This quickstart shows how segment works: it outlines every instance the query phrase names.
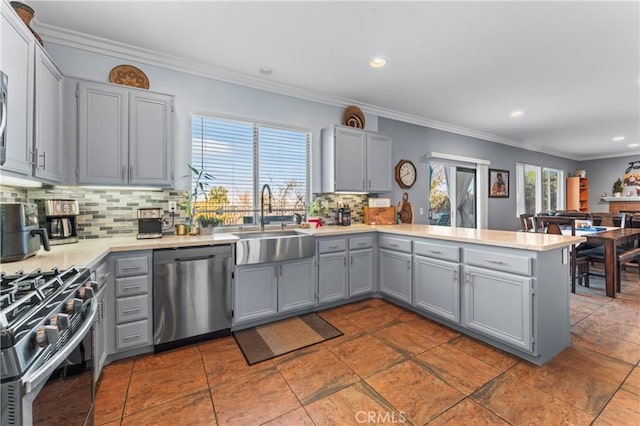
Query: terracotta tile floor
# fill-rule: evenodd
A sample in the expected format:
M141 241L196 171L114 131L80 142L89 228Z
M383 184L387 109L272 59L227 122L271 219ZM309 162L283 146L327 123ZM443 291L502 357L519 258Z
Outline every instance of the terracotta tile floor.
M413 424L462 425L477 424L590 425L640 425L640 282L635 268L629 268L624 277L622 293L615 299L603 297L602 279L594 278L590 289L578 288L578 293L571 296L572 345L543 367L538 367L379 299L371 299L323 311L319 314L343 331L344 336L248 367L232 336L155 355L147 355L114 363L106 367L97 392L96 425L302 425Z

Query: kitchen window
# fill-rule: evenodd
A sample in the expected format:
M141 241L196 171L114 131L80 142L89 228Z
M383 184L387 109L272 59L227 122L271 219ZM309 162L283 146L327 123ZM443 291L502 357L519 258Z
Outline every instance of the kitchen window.
M202 196L196 204L197 213L218 218L221 225L239 225L259 222L260 192L264 184L268 184L272 193L272 213L265 212L265 219L267 223L291 221L295 213L303 214L308 200L310 132L254 123L222 119L198 115L192 115L192 164L196 169L205 171L215 178L206 183L207 201ZM192 185L196 185L194 175Z
M565 205L564 188L564 174L563 170L556 169L521 163L517 163L516 169L517 191L517 215L524 214L536 214L543 211L550 211L563 210Z

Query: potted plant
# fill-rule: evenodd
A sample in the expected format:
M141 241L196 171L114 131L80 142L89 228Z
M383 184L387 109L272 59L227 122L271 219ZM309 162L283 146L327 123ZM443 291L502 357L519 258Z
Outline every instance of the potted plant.
M207 188L211 180L216 179L211 175L203 170L199 170L189 164L188 165L189 169L191 170L192 176L196 176L194 184L191 191L186 191L184 195L185 200L177 205L184 209L187 216L188 224L192 230L196 229L197 230L194 216L196 209L196 203L200 195L203 196L205 201L208 199L208 192Z
M214 227L220 224L220 219L212 216L199 215L197 220L199 224L200 230L200 235L210 235L214 233Z
M307 209L307 222L314 220L318 220L322 218L320 217L327 212L327 208L322 204L322 200L320 198L316 198L312 203L310 203Z
M623 187L622 182L620 178L619 177L615 183L614 181L613 188L614 197L621 197L621 195L623 191Z

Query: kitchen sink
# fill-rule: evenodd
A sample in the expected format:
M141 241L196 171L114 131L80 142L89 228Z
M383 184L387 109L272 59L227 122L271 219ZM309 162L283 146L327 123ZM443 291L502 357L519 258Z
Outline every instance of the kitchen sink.
M315 236L298 233L294 230L283 230L281 231L247 232L235 233L232 234L240 239L236 244L236 264L240 265L264 263L313 257L315 254Z
M294 230L283 230L281 231L262 231L264 232L256 231L251 231L236 233L231 234L243 240L252 239L273 238L282 237L303 235Z

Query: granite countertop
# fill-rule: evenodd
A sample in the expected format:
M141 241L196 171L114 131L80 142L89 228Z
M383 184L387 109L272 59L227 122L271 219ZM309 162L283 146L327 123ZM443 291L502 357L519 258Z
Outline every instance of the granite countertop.
M29 272L38 268L45 270L55 267L64 268L72 266L94 268L110 253L135 250L147 250L182 247L225 244L235 243L239 238L229 233L216 233L212 235L186 236L167 235L162 238L138 240L134 237L107 238L86 240L73 244L51 246L51 251L47 252L41 249L36 255L23 261L0 264L0 270L9 274L19 271ZM350 226L324 226L317 228L297 229L302 233L318 236L334 236L370 232L382 232L413 237L420 237L467 243L536 251L547 251L586 241L585 237L577 237L484 229L454 228L439 226L408 224L390 225L373 225L355 224Z

